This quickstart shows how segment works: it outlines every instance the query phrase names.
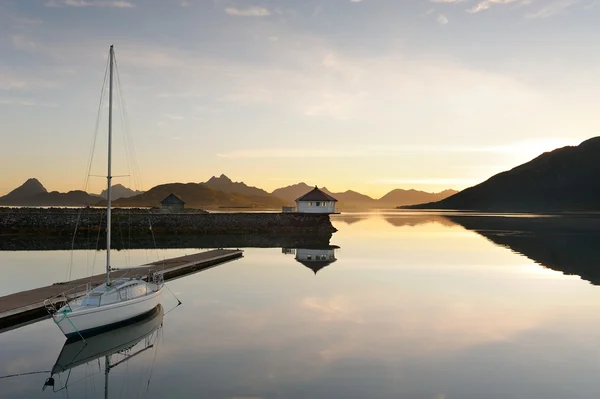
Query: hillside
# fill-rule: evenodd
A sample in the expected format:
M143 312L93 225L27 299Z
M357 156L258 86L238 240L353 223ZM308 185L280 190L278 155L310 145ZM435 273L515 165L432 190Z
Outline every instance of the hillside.
M414 209L445 209L519 212L598 210L600 206L600 137L596 137L583 142L578 146L569 146L547 152L524 164L496 175L482 183L464 190L441 201L404 207Z
M223 174L218 177L212 176L208 181L204 183L207 187L227 193L236 194L240 194L245 196L260 197L269 197L273 196L266 191L252 186L249 186L242 182L233 182L230 178Z
M303 182L300 183L280 188L274 190L271 194L283 200L288 204L294 204L295 199L305 194L314 188L310 186Z
M141 194L128 198L122 198L114 202L114 206L160 206L160 202L171 193L173 193L186 202L185 207L190 208L221 207L272 207L279 208L283 205L281 200L272 196L250 195L243 195L235 193L228 193L208 187L205 183L170 183L157 186Z
M391 191L379 199L375 199L369 196L350 190L340 193L332 192L326 188L320 188L326 193L336 198L340 209L352 209L360 208L364 209L373 208L394 208L399 205L413 204L441 200L458 192L454 190L447 190L437 193L432 193L415 190L408 190L396 189ZM271 193L283 199L289 204L293 204L295 199L314 188L303 182L298 184L276 189Z
M46 189L37 179L33 178L29 178L25 183L13 190L6 195L0 198L0 203L5 204L18 202L18 201L33 197L39 194L47 193Z
M114 201L120 198L126 198L143 193L143 191L137 190L133 190L120 184L116 184L112 186L111 196ZM101 192L100 197L106 199L107 191L106 189Z
M36 179L30 178L24 184L2 197L0 197L0 205L21 206L70 206L93 205L99 201L99 197L89 194L84 191L78 190L70 191L66 193L60 193L56 191L48 192L44 186Z
M408 190L399 189L395 189L385 195L378 200L378 205L381 206L394 207L402 205L406 205L417 204L427 202L439 201L457 193L459 191L453 190L447 190L437 193L431 193L412 189Z

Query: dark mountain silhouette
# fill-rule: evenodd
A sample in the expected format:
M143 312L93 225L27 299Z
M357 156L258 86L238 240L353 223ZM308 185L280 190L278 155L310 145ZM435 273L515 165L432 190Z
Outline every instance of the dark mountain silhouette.
M157 186L141 194L127 198L122 198L114 202L115 206L160 206L160 202L170 194L173 193L186 202L186 208L227 207L257 207L266 208L271 207L280 208L282 205L282 200L273 196L251 195L244 195L236 193L228 193L208 187L205 183L170 183Z
M29 178L26 182L6 195L0 198L0 202L5 203L13 202L21 200L32 197L38 194L42 194L47 193L46 189L37 179L33 178Z
M92 195L80 190L70 191L66 193L60 193L56 191L48 192L40 182L36 179L30 178L22 185L8 194L0 198L0 205L25 206L74 206L93 205L98 202L99 197Z
M293 204L296 198L298 198L303 195L312 190L315 186L310 186L303 182L300 183L276 189L271 194L282 199L288 204Z
M446 190L439 193L431 193L415 190L405 190L397 189L391 191L380 199L375 199L369 196L350 190L340 193L332 192L324 187L321 190L334 197L339 201L337 205L339 209L354 209L359 208L363 209L374 208L394 208L399 205L408 204L415 204L430 201L436 201L457 193L455 190ZM281 198L289 204L293 204L295 199L314 188L304 182L277 189L271 193Z
M444 199L458 193L458 191L449 189L438 193L431 193L412 189L408 190L396 189L391 191L379 199L378 202L381 205L385 205L389 207L395 207L401 205L419 204L420 203L438 201Z
M383 216L384 220L390 224L396 227L414 227L425 224L435 223L440 224L444 226L449 227L456 225L457 224L443 216L437 215L430 215L426 214L420 215L405 215L401 213L396 214Z
M583 142L578 146L568 146L547 152L524 164L496 175L482 183L464 190L441 201L405 207L415 209L445 209L520 212L536 212L594 210L600 209L600 137L596 137Z
M133 190L124 186L121 184L114 184L112 188L111 194L112 200L116 200L120 198L126 198L143 193L143 191L137 190ZM107 193L106 189L101 192L100 197L106 199Z
M226 193L239 194L249 196L260 196L269 197L273 196L266 191L252 186L249 186L242 182L234 182L224 174L222 174L218 177L212 176L207 182L203 183L210 188L221 191Z
M315 187L301 183L277 189L271 193L256 187L249 186L242 182L235 182L226 176L222 175L218 177L213 176L206 183L170 183L157 186L146 192L132 190L120 184L113 185L112 197L114 206L159 206L161 200L172 192L176 194L186 202L186 207L194 208L203 207L240 207L279 208L283 205L294 205L294 200L310 191ZM72 191L68 193L48 193L37 179L30 179L24 184L0 199L0 205L61 206L92 205L106 205L106 189L99 196L81 191ZM378 200L352 190L339 193L334 193L323 187L324 192L338 199L338 207L343 210L379 208L391 208L399 204L414 203L430 200L436 200L451 194L453 190L447 190L441 193L429 193L413 190L394 190ZM178 190L182 190L181 196Z
M600 251L598 247L600 240L600 219L597 215L584 217L571 216L527 218L523 217L487 216L466 216L446 216L449 220L481 235L496 244L521 254L541 265L550 269L569 275L577 275L595 285L600 284Z
M341 209L368 208L372 208L376 207L376 200L366 195L357 192L352 190L348 190L344 192L338 193L334 193L330 191L325 187L323 187L322 191L332 196L338 200L337 207Z

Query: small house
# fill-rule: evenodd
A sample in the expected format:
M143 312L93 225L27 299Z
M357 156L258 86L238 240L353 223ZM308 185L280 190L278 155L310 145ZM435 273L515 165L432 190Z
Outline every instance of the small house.
M179 211L184 209L185 203L184 201L177 196L175 194L171 193L166 198L161 201L161 208L163 209L167 209L171 211Z
M327 194L319 189L316 185L311 191L296 199L296 212L301 213L308 213L329 214L336 213L336 205L337 199Z

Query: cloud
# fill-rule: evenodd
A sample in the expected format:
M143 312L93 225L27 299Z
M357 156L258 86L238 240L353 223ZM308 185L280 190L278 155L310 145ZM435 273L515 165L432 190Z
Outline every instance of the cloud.
M120 8L132 8L136 6L132 3L124 0L49 0L44 4L48 7L58 7L62 6L81 7L97 7Z
M475 13L483 11L489 9L492 5L505 4L509 4L517 2L521 2L522 3L530 1L528 0L485 0L480 2L468 10L468 12L473 13Z
M452 178L451 178L386 178L374 180L374 183L378 184L401 185L432 185L437 186L441 185L452 186L469 186L481 183L481 179Z
M311 148L266 148L234 150L226 153L218 153L217 157L235 159L246 158L250 159L263 158L357 158L389 155L394 156L400 153L487 153L510 154L522 154L536 156L544 152L571 145L578 145L580 141L558 138L550 138L548 139L526 140L504 145L479 145L475 144L470 146L452 145L372 145L368 144L342 147L317 149Z
M36 51L37 47L35 43L31 40L22 35L12 35L11 40L12 44L15 49L23 51Z
M445 15L441 14L439 14L436 19L436 20L440 25L444 25L448 24L449 20L448 19Z
M22 25L39 25L43 23L43 20L39 18L32 18L16 16L13 16L13 19L18 23Z
M32 101L34 100L22 99L0 98L0 105L19 106L30 106L53 107L58 107L58 104L54 103L42 102Z
M44 89L54 88L58 86L57 82L50 80L42 79L34 77L18 75L10 72L4 72L0 70L0 90L21 90Z
M527 18L533 19L538 18L546 18L551 17L560 13L572 6L580 2L577 0L560 0L552 2L544 7L535 12L528 14Z
M224 10L227 14L235 16L252 17L259 17L268 16L272 13L267 9L263 7L255 6L251 6L246 8L228 7Z

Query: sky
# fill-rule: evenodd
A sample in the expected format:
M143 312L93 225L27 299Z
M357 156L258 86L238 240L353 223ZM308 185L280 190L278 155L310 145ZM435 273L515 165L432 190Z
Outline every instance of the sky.
M413 188L428 191L466 188L529 160L543 152L566 145L575 145L598 134L600 123L600 5L597 0L165 0L0 0L0 194L5 194L31 177L37 177L48 190L66 191L79 188L98 193L106 183L101 177L91 177L86 186L86 175L106 176L107 105L99 106L110 44L115 46L120 94L115 96L113 175L121 176L112 181L143 190L168 182L200 182L219 174L269 190L303 181L335 191L356 190L377 198L395 188ZM89 170L90 148L95 148ZM98 119L97 141L92 147Z

